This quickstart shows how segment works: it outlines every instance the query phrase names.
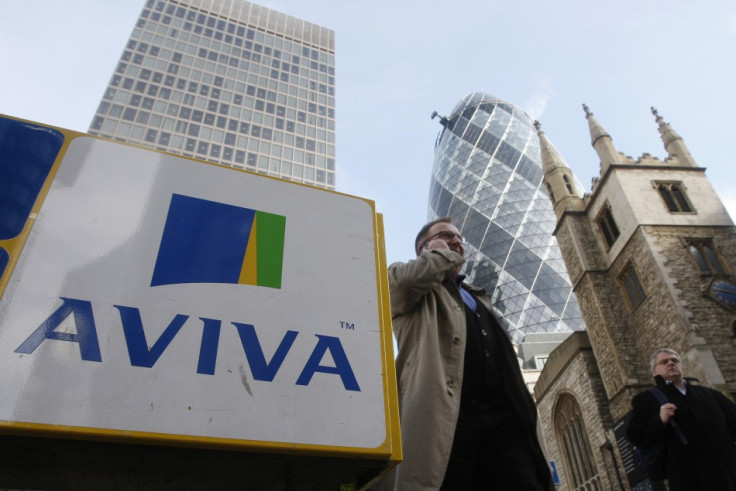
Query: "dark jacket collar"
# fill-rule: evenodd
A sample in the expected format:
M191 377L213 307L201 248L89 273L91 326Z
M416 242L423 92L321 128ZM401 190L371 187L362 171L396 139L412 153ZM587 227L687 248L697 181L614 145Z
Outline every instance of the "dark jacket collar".
M464 282L464 280L467 276L464 274L458 274L454 279L455 282L459 289L461 284L463 288L470 292L481 295L486 294L485 289L474 286Z

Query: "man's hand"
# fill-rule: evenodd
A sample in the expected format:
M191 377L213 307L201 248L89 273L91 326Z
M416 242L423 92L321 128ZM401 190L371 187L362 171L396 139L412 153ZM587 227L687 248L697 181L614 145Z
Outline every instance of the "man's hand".
M424 247L427 250L440 249L444 249L449 250L450 248L447 242L443 238L436 237L428 242Z
M661 406L660 411L660 418L665 426L669 421L674 415L677 409L677 408L673 403L668 403Z

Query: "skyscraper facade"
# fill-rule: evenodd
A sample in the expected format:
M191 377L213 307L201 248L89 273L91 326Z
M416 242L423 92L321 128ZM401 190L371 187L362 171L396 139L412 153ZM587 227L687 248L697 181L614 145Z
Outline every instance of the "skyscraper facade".
M449 116L441 118L442 130L437 140L429 194L428 219L450 216L466 239L466 273L470 282L493 293L494 305L501 321L515 342L520 343L526 333L545 332L564 332L584 329L584 322L553 232L556 220L550 199L542 182L543 175L539 139L532 120L519 107L483 93L471 93L461 100Z
M190 157L262 173L329 189L335 189L335 76L334 31L242 0L147 0L89 128L90 133Z

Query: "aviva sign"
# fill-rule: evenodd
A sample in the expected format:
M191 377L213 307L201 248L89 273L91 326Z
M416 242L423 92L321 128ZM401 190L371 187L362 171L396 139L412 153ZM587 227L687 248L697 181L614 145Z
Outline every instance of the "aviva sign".
M239 447L258 452L359 457L390 465L401 457L381 220L371 201L24 121L0 116L0 387L0 430L75 438L92 434L97 439Z

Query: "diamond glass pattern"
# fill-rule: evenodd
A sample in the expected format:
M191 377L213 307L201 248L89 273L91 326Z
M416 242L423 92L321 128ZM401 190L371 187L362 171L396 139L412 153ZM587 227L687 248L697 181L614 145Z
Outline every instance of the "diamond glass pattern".
M437 141L430 187L428 219L450 216L468 241L466 271L470 282L492 293L495 308L500 320L515 342L521 342L527 332L565 332L585 329L580 311L553 232L556 222L551 203L544 188L539 141L531 119L516 106L482 93L470 93L455 107Z

